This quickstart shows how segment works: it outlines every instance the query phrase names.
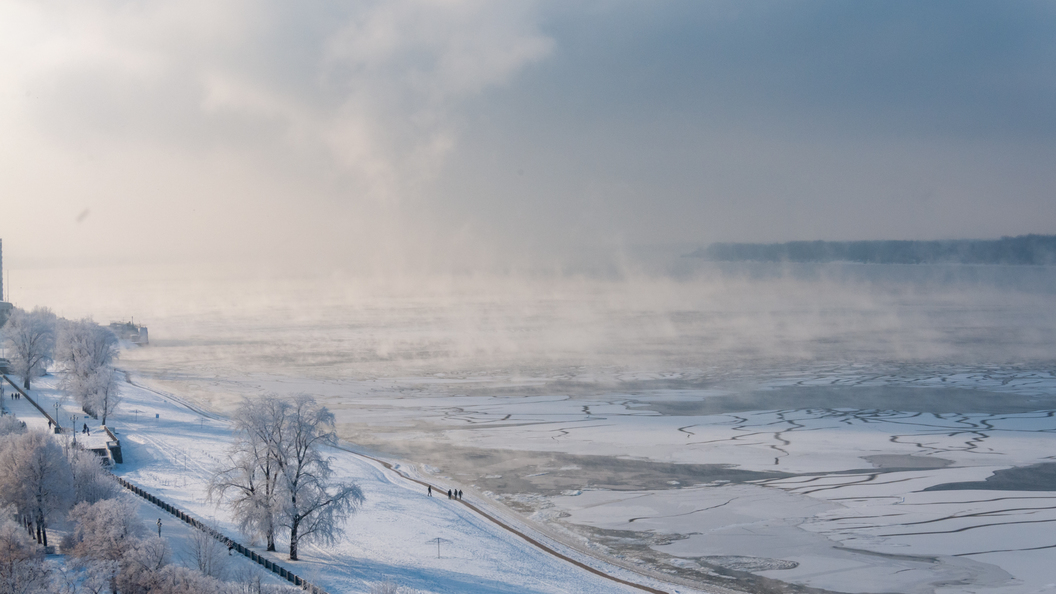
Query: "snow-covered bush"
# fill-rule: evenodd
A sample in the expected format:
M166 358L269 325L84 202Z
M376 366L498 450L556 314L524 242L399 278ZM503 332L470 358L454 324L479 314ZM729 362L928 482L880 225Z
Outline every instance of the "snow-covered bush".
M372 584L369 593L372 594L400 594L401 590L395 582L386 580L388 581L379 582Z
M124 497L103 500L91 504L83 502L76 505L69 513L68 517L75 525L74 529L63 542L63 549L74 556L93 560L110 561L121 561L127 552L139 545L139 537L146 531L136 512L136 503Z
M12 415L7 415L0 418L0 438L7 435L14 434L19 434L25 431L21 421Z
M102 458L94 453L72 447L68 452L68 456L73 479L74 494L73 503L95 503L102 500L116 498L122 493L121 487L111 475L104 470Z

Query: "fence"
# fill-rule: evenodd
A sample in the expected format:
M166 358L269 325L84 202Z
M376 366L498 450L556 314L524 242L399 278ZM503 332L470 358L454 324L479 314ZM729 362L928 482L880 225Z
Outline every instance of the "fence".
M262 566L290 583L314 594L328 594L324 589L311 583L269 559L260 555L241 544L233 540L176 507L162 500L120 477L113 477L125 488L195 528L204 532L235 551Z

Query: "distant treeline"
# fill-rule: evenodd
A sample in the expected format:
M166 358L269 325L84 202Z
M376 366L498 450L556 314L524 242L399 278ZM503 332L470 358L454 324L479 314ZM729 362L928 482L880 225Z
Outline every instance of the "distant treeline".
M841 261L867 263L915 264L924 263L1047 265L1056 264L1056 235L1031 235L988 240L909 241L903 240L853 241L838 242L830 241L798 241L776 244L730 243L715 243L691 253L689 257L699 257L717 261L806 262L832 262Z

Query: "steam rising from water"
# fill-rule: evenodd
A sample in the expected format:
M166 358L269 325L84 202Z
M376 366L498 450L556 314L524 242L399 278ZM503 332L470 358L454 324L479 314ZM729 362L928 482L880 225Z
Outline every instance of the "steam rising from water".
M999 364L1051 361L1056 319L1056 269L1049 267L841 265L722 265L677 261L661 270L594 274L510 274L360 278L336 274L294 278L246 270L131 268L76 273L52 270L21 271L14 295L20 306L49 305L68 318L90 315L103 322L131 317L150 327L152 348L125 354L126 360L174 368L210 369L219 374L272 373L323 378L419 376L439 373L550 376L574 369L614 368L656 372L691 369L767 368L776 365L888 362Z

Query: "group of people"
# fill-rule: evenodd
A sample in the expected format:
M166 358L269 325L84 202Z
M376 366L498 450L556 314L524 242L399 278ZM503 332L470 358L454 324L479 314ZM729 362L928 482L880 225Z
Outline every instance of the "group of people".
M463 492L460 490L456 490L448 489L447 493L448 499L462 500ZM432 497L433 491L431 485L427 485L427 496Z
M90 430L86 423L83 426L82 430L82 434L85 434L90 436Z
M11 399L19 399L21 398L21 394L19 391L15 390L16 391L11 392Z

